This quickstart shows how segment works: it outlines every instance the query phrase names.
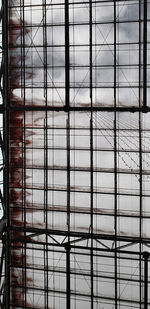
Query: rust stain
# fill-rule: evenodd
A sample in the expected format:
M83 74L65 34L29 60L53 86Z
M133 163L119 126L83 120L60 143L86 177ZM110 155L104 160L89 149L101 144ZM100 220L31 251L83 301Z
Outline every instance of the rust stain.
M14 227L23 227L24 223L23 219L24 215L23 184L23 179L24 157L23 148L24 144L28 145L31 143L29 139L30 134L32 136L34 132L27 132L27 137L25 141L23 136L24 124L23 112L19 111L9 111L9 154L10 174L9 178L10 184L10 201L11 205L10 212L10 225ZM24 306L24 285L26 284L27 287L33 285L33 279L26 274L24 268L28 261L28 257L24 255L23 250L23 242L25 236L23 232L14 231L10 234L13 240L12 243L16 247L12 247L11 252L11 266L12 264L11 273L11 305L15 308ZM21 75L21 71L17 69L17 64L21 61L21 57L16 49L17 45L17 40L23 35L25 35L30 32L27 23L25 23L24 34L23 32L20 23L13 20L13 14L10 8L9 23L9 70L10 104L17 107L23 105L24 103L23 99L17 97L13 92L16 88L20 88ZM33 73L27 72L26 79L29 79L33 77ZM26 304L29 309L34 307L30 304ZM30 240L30 236L26 236L26 240ZM17 267L22 267L21 271L18 270ZM15 238L20 240L15 243Z
M23 183L24 175L24 146L32 144L32 136L36 133L32 130L27 130L24 138L24 126L31 127L29 122L24 124L24 111L9 111L9 156L10 176L9 174L10 190L9 194L10 196L10 225L19 229L11 232L12 243L11 252L11 305L14 308L23 308L25 305L24 284L27 287L35 286L35 280L25 272L25 266L30 265L28 261L28 256L24 254L24 240L33 242L34 238L27 236L22 232L18 230L21 229L25 226L29 228L43 228L45 227L44 223L34 222L35 223L24 222L24 212L28 214L39 211L39 209L33 209L32 203L28 202L28 197L29 193L26 189L31 187L27 182L25 189ZM22 61L21 57L18 53L17 41L23 35L27 35L30 31L27 23L24 23L25 27L23 32L20 22L22 22L13 20L13 14L10 8L9 25L9 97L10 105L17 108L24 105L29 106L44 106L45 102L38 100L31 102L27 99L24 103L24 99L15 95L13 90L20 88L21 80L21 72L18 68L18 63ZM33 78L33 73L27 71L25 77L27 81ZM42 119L41 113L39 118L39 116L32 120L35 127L37 122ZM26 303L26 308L33 308L33 304ZM24 202L24 190L25 190L26 200ZM40 306L35 308L43 309ZM26 175L26 179L28 179L29 175Z

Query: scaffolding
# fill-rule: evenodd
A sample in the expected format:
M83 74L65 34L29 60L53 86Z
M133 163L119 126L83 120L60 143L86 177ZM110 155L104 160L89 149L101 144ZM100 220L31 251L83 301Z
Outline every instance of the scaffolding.
M1 147L4 152L4 217L7 221L6 228L3 220L2 239L3 246L1 262L5 260L5 279L3 284L1 308L68 309L148 309L150 302L148 296L150 275L148 267L150 244L150 123L149 119L150 71L150 2L146 0L17 0L3 0L2 6L3 26L3 59L2 63L3 81L3 102L0 106L0 111L4 121L4 132Z

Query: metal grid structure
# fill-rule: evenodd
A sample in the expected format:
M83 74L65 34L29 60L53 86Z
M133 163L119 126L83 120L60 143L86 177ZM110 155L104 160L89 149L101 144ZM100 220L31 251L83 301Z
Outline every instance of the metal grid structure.
M148 283L149 279L148 266L150 239L150 212L149 208L150 188L150 150L149 93L150 5L147 0L92 0L9 0L3 2L3 36L4 64L3 69L4 103L1 107L1 111L4 115L4 141L5 153L4 198L6 210L7 226L3 239L6 249L6 290L3 304L4 308L65 309L137 309L148 308Z

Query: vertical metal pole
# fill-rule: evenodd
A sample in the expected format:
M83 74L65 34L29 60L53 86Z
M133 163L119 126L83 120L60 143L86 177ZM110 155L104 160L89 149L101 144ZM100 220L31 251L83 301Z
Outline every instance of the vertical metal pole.
M70 226L70 116L68 111L68 118L66 124L67 122L67 220L68 232L68 236L69 238ZM69 242L69 239L68 240Z
M68 244L70 241L70 115L69 111L70 101L70 69L69 48L69 4L68 0L65 0L65 100L66 100L65 104L65 108L68 113L68 118L66 122L67 130L67 216L68 236ZM66 248L66 286L67 298L66 309L70 309L70 246L69 244Z
M22 54L23 60L22 58L23 72L23 125L22 130L23 134L22 153L22 159L23 179L23 193L22 191L23 196L22 200L23 204L23 212L24 228L24 237L26 240L26 126L25 128L26 122L26 60L25 43L25 39L26 31L25 26L26 28L25 19L25 0L23 0L22 3L22 21L21 25L22 29L21 33L22 35L22 50L23 48ZM22 296L24 301L24 305L26 308L27 304L27 273L26 269L27 257L27 248L26 242L22 242L22 252L24 252L24 260L22 270L22 276L24 284L23 291L24 295Z
M44 270L45 296L44 300L45 302L45 309L49 307L49 298L48 285L49 281L48 268L48 237L47 233L48 225L48 125L47 104L47 17L46 0L43 0L43 51L43 56L44 64L43 62L44 70L44 92L46 111L45 110L44 129L44 218L46 233L45 237L46 239L46 243L44 253Z
M116 95L116 64L117 60L116 59L117 55L116 46L116 39L117 41L116 34L117 30L116 25L116 0L114 0L114 221L115 239L115 250L117 246L116 236L117 238L117 132L116 113L117 102ZM118 290L117 281L117 254L116 249L114 255L115 263L114 261L115 271L115 309L117 309L118 305L117 298L117 288Z
M67 244L66 247L66 271L67 269L66 275L67 273L66 278L66 283L67 299L67 304L66 308L69 309L71 308L70 293L70 248L71 250L70 245L71 244Z
M70 94L69 88L70 84L70 68L69 45L69 7L68 0L65 0L65 90L66 94L65 99L65 107L68 112L70 103L69 102L70 98L69 94Z
M146 251L144 253L143 251L144 265L144 309L148 309L148 260L150 256L150 253Z
M6 293L7 297L5 299L6 309L10 309L10 256L9 235L9 223L10 225L9 218L9 133L8 135L9 129L9 114L8 109L9 105L8 88L8 35L9 37L8 28L8 1L4 0L2 2L3 12L2 17L3 15L2 24L2 44L4 61L3 84L3 97L5 109L4 114L3 120L4 124L4 136L5 156L5 160L4 181L4 200L6 212L7 225L6 234L6 245L5 266L6 286Z
M2 247L2 251L0 261L0 284L1 286L2 275L3 265L5 253L5 244L3 243Z
M90 164L91 166L91 230L91 254L90 258L91 264L91 309L95 308L94 307L94 293L93 276L93 244L93 236L92 238L93 232L93 122L92 124L93 120L91 115L90 126L90 144L91 160Z
M93 80L92 76L93 72L92 67L92 54L93 56L92 49L92 5L92 0L89 0L89 39L90 51L89 55L90 69L90 94L91 110L90 129L90 187L91 193L90 198L91 210L90 208L91 216L90 224L91 234L91 254L90 258L91 268L91 309L95 308L94 307L94 294L93 275L93 236L92 238L93 230L93 109L92 111L93 107Z
M143 19L144 17L143 26L143 106L146 107L147 105L147 0L144 0L144 14Z
M67 127L67 218L68 236L68 244L70 241L70 119L69 110L68 112ZM66 248L66 282L67 300L67 309L70 309L70 245L67 245Z
M139 250L141 255L142 249L142 241L141 243L142 235L142 201L143 203L142 195L143 187L142 168L142 131L141 120L142 116L140 110L139 113L139 171L139 189L140 195L139 199L140 205L140 210L139 229L140 235ZM141 1L139 1L139 109L141 106ZM139 275L140 279L139 286L140 307L140 309L142 309L142 261L141 256L140 254L139 267Z
M90 0L89 3L89 20L90 24L89 31L89 37L90 43L89 41L90 47L90 60L89 58L90 66L90 94L91 108L91 112L92 114L93 100L93 95L92 97L93 92L92 85L93 87L92 83L93 85L93 79L92 64L92 40L93 42L92 33L92 0Z

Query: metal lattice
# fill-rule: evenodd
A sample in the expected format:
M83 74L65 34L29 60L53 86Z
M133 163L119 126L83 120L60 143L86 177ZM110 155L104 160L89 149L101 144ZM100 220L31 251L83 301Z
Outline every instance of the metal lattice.
M41 0L3 0L3 95L4 103L0 108L4 118L4 148L5 158L4 191L5 216L7 220L7 227L3 238L6 259L6 287L4 297L4 308L104 309L148 308L148 299L149 279L148 266L150 239L149 219L150 173L149 70L149 42L150 10L148 1L132 0L104 1L56 0L51 1Z

